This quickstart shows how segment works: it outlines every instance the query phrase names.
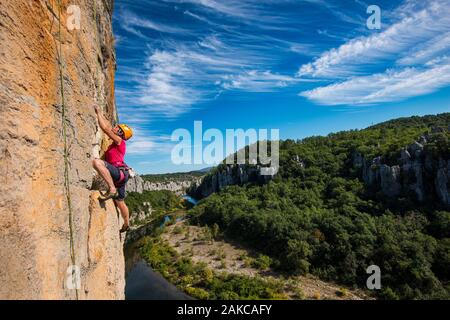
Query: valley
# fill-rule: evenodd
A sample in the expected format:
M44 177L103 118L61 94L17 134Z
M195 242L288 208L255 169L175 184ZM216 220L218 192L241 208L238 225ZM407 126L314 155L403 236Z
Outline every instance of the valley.
M160 199L161 194L152 200L160 207L152 228L145 221L137 239L142 257L149 265L182 291L198 299L447 299L449 292L450 214L447 200L450 189L450 143L449 137L450 113L442 115L396 119L361 130L343 131L323 137L313 137L295 141L287 140L280 142L280 172L269 179L258 179L258 165L219 165L186 190L190 195L201 200L193 207L179 202L169 191ZM373 264L381 269L382 289L369 291L366 287L367 268ZM139 197L134 200L145 201Z

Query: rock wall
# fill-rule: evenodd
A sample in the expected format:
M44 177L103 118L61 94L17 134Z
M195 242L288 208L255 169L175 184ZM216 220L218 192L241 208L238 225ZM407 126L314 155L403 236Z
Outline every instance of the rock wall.
M130 212L130 224L132 227L136 224L139 224L139 222L143 221L152 215L153 211L153 209L150 202L144 202L142 203L143 209L140 210L136 212Z
M221 190L227 186L232 185L241 185L249 182L258 183L265 183L271 180L274 176L266 175L261 175L261 167L258 165L251 166L242 164L235 164L233 165L222 165L212 172L206 175L202 180L195 183L187 190L187 193L195 199L201 199Z
M399 159L397 164L391 165L386 164L383 157L377 157L373 159L365 159L365 157L358 153L353 154L353 166L361 171L361 177L366 184L376 190L378 190L391 199L395 199L401 196L413 195L416 200L420 202L429 201L439 201L444 205L450 207L450 159L446 159L439 155L434 154L426 150L429 136L423 135L418 140L401 150Z
M118 231L122 223L111 202L102 209L96 199L98 193L91 191L93 178L92 159L98 157L108 143L99 130L92 104L103 106L105 115L112 121L116 113L114 98L114 72L116 67L112 29L112 1L68 0L53 0L1 0L0 5L0 179L0 275L0 299L77 299L111 299L124 299L124 259L122 249L123 242ZM71 289L67 282L67 270L72 264L70 245L72 238L76 264L82 277L79 290ZM73 233L70 232L70 221L65 179L63 121L66 125L68 172L73 216L72 221ZM70 4L78 6L81 15L80 28L71 31L66 27L71 15L66 11ZM63 90L60 85L59 60L62 66ZM60 44L63 53L59 57L58 48ZM62 90L64 95L64 110L62 100Z
M128 192L135 192L142 193L143 191L166 190L172 191L178 195L184 194L189 187L194 183L199 183L201 180L201 178L192 179L184 180L173 180L158 182L154 182L146 181L138 175L130 179L127 184L126 188Z

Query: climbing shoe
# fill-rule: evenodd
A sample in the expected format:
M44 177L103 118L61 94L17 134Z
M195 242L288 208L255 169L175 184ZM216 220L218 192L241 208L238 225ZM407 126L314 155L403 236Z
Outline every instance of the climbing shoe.
M114 199L118 197L118 191L114 192L116 193L111 193L109 190L106 194L102 194L102 192L98 198L101 201L105 201L110 199Z
M129 225L125 226L124 224L120 230L120 233L123 233L129 230L130 229Z

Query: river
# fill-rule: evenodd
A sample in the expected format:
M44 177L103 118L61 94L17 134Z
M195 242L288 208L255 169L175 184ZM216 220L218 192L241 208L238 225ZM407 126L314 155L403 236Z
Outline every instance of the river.
M153 270L140 256L137 248L133 242L125 247L126 275L125 298L127 300L189 300L194 299L187 295L172 284L167 281L163 276ZM195 205L198 201L186 195L183 198Z
M190 300L192 298L167 281L163 276L156 272L140 257L137 249L132 244L127 247L125 259L126 259L126 275L125 298L127 300Z

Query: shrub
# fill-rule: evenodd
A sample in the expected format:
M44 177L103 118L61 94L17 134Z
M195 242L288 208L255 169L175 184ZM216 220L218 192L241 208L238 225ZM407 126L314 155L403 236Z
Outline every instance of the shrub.
M304 292L300 287L296 287L294 290L294 295L295 299L302 300L304 300L306 296L305 296Z
M204 300L208 300L209 298L209 293L205 290L201 288L189 287L185 289L185 290L187 294L197 299Z
M173 233L176 234L181 234L183 232L183 228L181 226L177 226L173 229Z
M265 255L260 254L258 257L251 262L252 266L260 270L262 270L264 271L269 269L272 263L272 259L269 257Z
M340 288L337 292L336 290L336 295L339 297L346 297L348 294L348 290L345 288Z

